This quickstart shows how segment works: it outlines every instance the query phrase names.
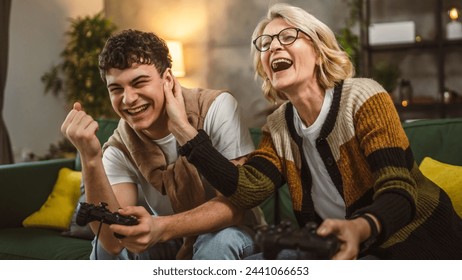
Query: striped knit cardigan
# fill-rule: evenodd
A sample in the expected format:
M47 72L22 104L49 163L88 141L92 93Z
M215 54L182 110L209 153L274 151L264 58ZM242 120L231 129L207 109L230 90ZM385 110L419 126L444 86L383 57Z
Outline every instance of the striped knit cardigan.
M316 141L316 147L336 188L345 201L347 219L363 213L370 213L377 217L381 224L382 230L376 243L365 253L372 254L384 259L462 259L462 220L455 212L448 196L443 190L422 175L415 161L406 136L393 103L387 92L377 83L371 79L351 78L336 86L332 104L326 120ZM321 222L315 211L311 195L311 175L302 151L302 140L295 130L293 119L293 107L291 103L286 103L268 117L267 123L263 128L263 136L259 147L250 157L245 165L236 168L225 161L206 140L193 149L188 158L208 180L215 187L237 205L246 208L257 205L266 199L280 186L287 182L293 203L293 209L300 226L310 221Z

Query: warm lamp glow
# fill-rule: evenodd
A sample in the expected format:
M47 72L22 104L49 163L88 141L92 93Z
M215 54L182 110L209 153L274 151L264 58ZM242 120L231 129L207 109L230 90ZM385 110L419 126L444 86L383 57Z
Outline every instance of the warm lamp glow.
M458 22L457 20L459 16L459 11L456 7L449 9L448 13L451 20L451 21L447 23L446 28L446 38L450 40L457 39L462 39L462 23Z
M453 8L451 9L450 9L448 13L449 13L449 17L454 21L458 19L458 12L457 8Z
M167 45L169 49L171 57L172 57L172 67L173 75L177 77L184 77L185 75L185 71L183 55L183 50L182 43L178 41L167 41Z

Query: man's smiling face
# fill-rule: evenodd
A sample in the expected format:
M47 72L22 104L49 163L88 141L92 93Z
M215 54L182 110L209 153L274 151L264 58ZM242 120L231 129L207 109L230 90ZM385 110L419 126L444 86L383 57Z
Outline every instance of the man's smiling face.
M155 129L164 130L167 124L167 119L165 111L165 101L163 89L164 81L169 74L166 70L162 78L154 65L140 64L133 64L131 67L123 70L114 68L109 69L106 74L107 86L111 100L112 106L116 113L130 125L134 130L141 131Z

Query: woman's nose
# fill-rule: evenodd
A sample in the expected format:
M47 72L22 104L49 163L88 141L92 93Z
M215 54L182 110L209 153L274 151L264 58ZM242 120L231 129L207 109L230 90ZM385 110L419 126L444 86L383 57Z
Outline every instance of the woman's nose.
M282 46L277 37L274 37L270 44L270 49L268 50L273 51L283 48L282 47Z

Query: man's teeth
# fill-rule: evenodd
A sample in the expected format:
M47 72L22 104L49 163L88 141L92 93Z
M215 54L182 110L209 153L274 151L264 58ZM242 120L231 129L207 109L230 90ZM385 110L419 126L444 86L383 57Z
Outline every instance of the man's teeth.
M133 114L135 114L145 110L148 108L148 105L144 105L136 108L131 109L127 109L128 113Z
M293 63L291 60L283 58L279 58L279 59L274 60L271 65L273 70L273 71L277 72L278 71L284 70L290 67Z

